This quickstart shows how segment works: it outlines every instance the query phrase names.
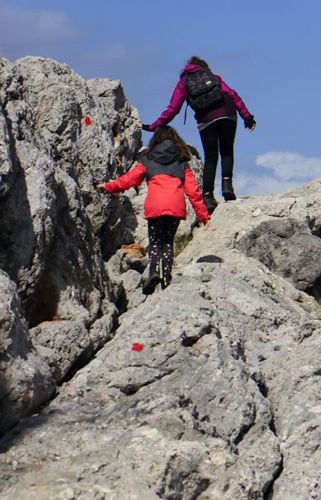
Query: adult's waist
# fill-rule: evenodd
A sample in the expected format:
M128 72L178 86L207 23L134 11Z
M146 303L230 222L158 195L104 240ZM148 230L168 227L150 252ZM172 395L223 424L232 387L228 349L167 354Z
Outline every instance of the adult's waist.
M218 118L225 117L229 117L234 118L238 115L233 101L228 94L224 93L224 105L214 109L210 110L204 115L196 119L198 123L207 123L212 121Z

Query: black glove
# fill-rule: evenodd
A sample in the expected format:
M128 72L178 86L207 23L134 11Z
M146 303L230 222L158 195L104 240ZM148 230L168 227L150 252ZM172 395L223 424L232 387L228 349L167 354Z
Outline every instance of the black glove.
M254 117L255 116L251 115L249 116L245 119L244 120L244 124L245 128L249 128L250 130L255 124L256 126L256 120L255 122Z
M142 130L147 131L151 132L149 131L151 131L149 125L147 124L142 124Z

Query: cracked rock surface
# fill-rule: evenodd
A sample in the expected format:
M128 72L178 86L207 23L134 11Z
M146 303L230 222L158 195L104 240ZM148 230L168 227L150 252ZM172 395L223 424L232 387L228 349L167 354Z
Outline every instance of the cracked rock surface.
M193 238L176 258L173 281L166 290L157 289L152 296L142 297L141 289L146 270L146 226L142 218L143 189L118 197L98 197L92 182L115 176L131 162L140 143L135 124L139 118L126 99L119 82L96 80L86 82L64 65L38 58L27 58L13 63L0 59L1 105L0 264L0 363L0 417L2 437L0 441L0 498L8 500L66 500L236 500L284 500L321 498L321 340L320 180L286 194L244 198L217 206L207 231L194 229ZM183 234L190 234L190 219L182 227ZM90 116L93 124L84 127L84 117ZM13 227L13 218L24 223Z
M193 239L177 259L174 280L165 291L158 290L144 302L123 314L121 324L112 338L85 367L60 388L59 395L41 412L21 422L1 440L1 496L5 499L23 499L27 488L29 498L39 498L178 499L267 499L320 498L320 384L321 334L320 307L317 300L260 262L237 248L240 231L243 237L282 208L285 217L297 218L301 222L308 217L315 220L314 232L321 216L316 200L321 185L319 181L288 195L243 199L218 206L208 231L196 230ZM141 351L133 350L133 343L141 344ZM290 208L294 197L297 209Z

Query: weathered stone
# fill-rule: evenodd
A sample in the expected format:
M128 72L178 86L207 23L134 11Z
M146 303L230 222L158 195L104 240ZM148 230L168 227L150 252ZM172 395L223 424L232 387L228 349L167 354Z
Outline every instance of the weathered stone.
M125 171L129 167L140 144L140 132L137 127L138 113L127 101L120 83L111 80L87 82L65 65L45 58L27 57L12 63L2 58L0 63L0 266L17 285L22 307L22 314L26 319L38 346L38 351L49 363L57 381L61 381L75 365L80 365L111 337L116 307L112 304L113 292L103 258L105 250L104 240L100 235L107 232L111 239L120 233L117 227L113 230L110 214L113 210L110 199L95 190L95 184ZM14 423L24 412L10 415L8 426ZM121 141L122 166L118 164L119 149L114 138ZM40 396L31 399L28 411L42 400ZM135 220L135 215L129 207L130 216ZM126 227L132 241L133 232Z
M38 354L32 345L28 333L27 326L23 318L16 287L6 274L0 271L0 433L2 434L21 418L31 413L33 409L46 402L53 394L55 390L55 384L49 366Z
M279 274L294 283L297 288L301 290L308 290L321 280L321 239L312 234L307 223L302 223L290 218L264 221L252 231L238 241L236 247L243 251L249 256L254 257L267 266L270 270Z
M25 222L17 229L8 225L1 214L1 260L16 278L28 315L35 351L20 313L12 315L6 311L6 324L14 325L16 346L23 345L57 378L62 370L68 378L95 353L93 359L60 387L58 396L36 415L25 418L0 440L0 490L2 499L30 499L61 498L124 500L180 499L221 500L318 498L321 484L320 461L320 335L321 329L319 253L321 231L320 180L285 195L244 198L217 206L207 232L195 228L191 242L190 218L182 234L184 250L176 257L173 282L164 292L158 287L153 295L145 297L140 293L148 259L138 249L147 247L146 222L143 217L144 186L120 196L107 196L92 189L93 183L125 171L133 159L138 137L134 118L118 82L98 81L85 82L63 65L39 59L27 59L12 65L2 59L0 69L3 112L0 154L3 161L4 182L0 204L10 221L11 211ZM47 71L62 95L55 101L41 74ZM46 297L51 297L49 323L41 324ZM5 362L21 363L18 347L14 357L6 344ZM26 90L17 76L31 73ZM38 385L46 384L46 375L39 369ZM13 203L18 192L23 205L18 209ZM26 116L33 129L34 142L28 130ZM11 269L9 255L15 255ZM60 288L54 286L57 275ZM41 106L35 95L41 95Z
M84 321L91 322L95 320L99 311L108 312L108 302L103 299L110 294L105 284L108 280L99 250L100 243L95 234L104 232L107 225L110 238L121 233L117 227L114 232L108 216L110 199L95 191L95 182L102 182L116 173L124 171L128 168L140 143L140 133L136 126L139 117L126 99L119 82L107 81L86 82L66 66L47 59L28 57L11 64L2 59L1 104L1 135L4 143L1 153L5 160L1 165L2 185L0 232L1 253L0 258L1 266L19 286L19 290L29 323L32 327L38 323L57 319L72 320L75 315ZM117 148L114 143L117 128L117 138L122 139L122 155L129 165L116 166ZM102 237L100 246L105 253L105 245ZM88 126L85 118L91 118Z
M48 348L53 351L55 371L55 378L58 383L62 381L69 372L71 368L77 364L81 364L90 359L94 351L87 328L83 322L69 321L55 321L51 322L45 322L29 330L31 339L35 347L39 345ZM52 364L52 355L50 358Z

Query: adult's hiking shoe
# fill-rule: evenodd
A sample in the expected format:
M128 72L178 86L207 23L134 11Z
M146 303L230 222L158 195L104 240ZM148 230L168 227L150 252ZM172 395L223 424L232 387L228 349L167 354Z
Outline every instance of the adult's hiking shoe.
M222 181L222 194L225 200L225 201L229 201L236 200L236 195L235 195L233 186L231 178L223 178Z
M145 295L149 295L153 293L154 292L156 287L160 282L161 281L160 277L158 273L152 273L146 281L142 289L142 293Z
M204 193L203 196L206 207L210 215L211 214L212 214L217 206L218 204L212 193Z

